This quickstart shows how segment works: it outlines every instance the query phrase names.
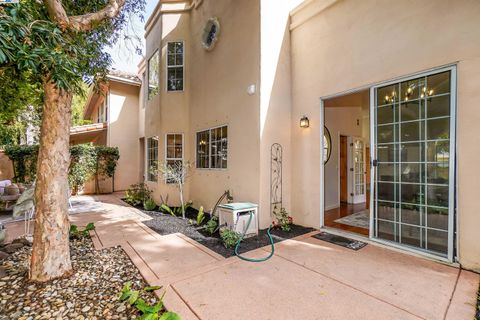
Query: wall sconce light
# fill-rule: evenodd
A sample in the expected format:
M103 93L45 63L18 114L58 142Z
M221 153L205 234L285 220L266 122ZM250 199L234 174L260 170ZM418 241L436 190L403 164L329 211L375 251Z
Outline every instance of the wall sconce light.
M309 121L308 117L304 116L300 119L300 127L303 128L309 128Z

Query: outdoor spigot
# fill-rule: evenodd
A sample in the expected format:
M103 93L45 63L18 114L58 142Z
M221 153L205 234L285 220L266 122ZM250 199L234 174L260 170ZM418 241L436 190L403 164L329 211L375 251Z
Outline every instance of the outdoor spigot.
M230 192L230 190L226 190L225 194L226 192L227 201L228 203L232 203L234 199Z

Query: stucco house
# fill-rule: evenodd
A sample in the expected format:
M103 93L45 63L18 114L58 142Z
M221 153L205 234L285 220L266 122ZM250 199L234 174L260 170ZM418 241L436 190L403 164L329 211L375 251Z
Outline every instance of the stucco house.
M211 208L224 190L230 190L236 201L258 202L260 226L265 229L272 222L272 209L281 206L291 213L295 223L372 241L379 244L480 271L480 216L476 199L480 181L475 169L479 150L475 141L480 131L476 89L480 80L480 45L478 38L480 27L480 2L472 0L451 1L443 0L409 1L303 0L195 0L189 1L161 0L145 27L146 57L139 67L141 86L112 82L110 93L138 100L135 111L118 115L119 131L109 135L110 143L122 145L121 162L116 179L123 181L118 190L126 188L128 183L145 180L157 201L168 194L173 205L177 201L175 188L151 173L148 168L156 161L189 161L194 164L186 188L186 198L192 200L195 207ZM122 99L109 98L109 110Z
M102 192L109 192L126 190L129 186L143 179L139 172L141 165L139 138L139 115L138 111L141 80L135 75L115 70L111 70L108 75L106 83L102 85L100 91L90 87L84 111L84 119L89 120L91 124L71 128L70 137L70 144L92 143L96 145L119 147L120 158L117 164L116 174L113 179L108 178L99 182ZM95 189L94 181L90 180L84 187L83 193L93 193Z

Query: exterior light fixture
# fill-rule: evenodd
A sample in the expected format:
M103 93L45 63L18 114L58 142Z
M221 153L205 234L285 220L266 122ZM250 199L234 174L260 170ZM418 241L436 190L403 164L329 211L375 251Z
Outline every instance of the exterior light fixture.
M308 128L309 126L309 121L308 117L304 116L300 119L300 127L303 128Z

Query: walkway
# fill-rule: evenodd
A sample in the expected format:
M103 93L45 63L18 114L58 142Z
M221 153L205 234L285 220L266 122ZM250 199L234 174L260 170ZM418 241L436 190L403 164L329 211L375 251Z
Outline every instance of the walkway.
M193 319L215 320L240 319L397 319L474 319L476 291L480 280L480 275L416 257L371 245L356 252L312 238L311 234L277 244L274 258L264 263L247 263L235 257L226 259L181 234L160 236L141 223L150 218L138 210L126 206L116 196L100 196L95 199L88 197L78 197L74 202L75 214L70 217L74 224L83 225L93 221L97 227L93 239L97 249L121 245L150 285L163 285L167 290L165 302L167 308L180 314L184 320ZM10 224L7 231L12 235L23 229L22 224ZM268 247L248 253L251 257L265 256Z

